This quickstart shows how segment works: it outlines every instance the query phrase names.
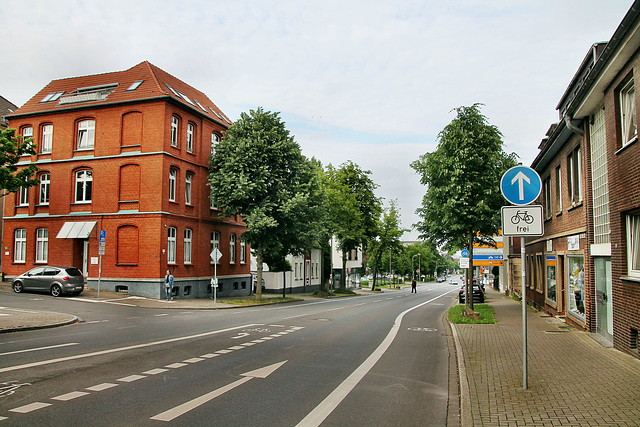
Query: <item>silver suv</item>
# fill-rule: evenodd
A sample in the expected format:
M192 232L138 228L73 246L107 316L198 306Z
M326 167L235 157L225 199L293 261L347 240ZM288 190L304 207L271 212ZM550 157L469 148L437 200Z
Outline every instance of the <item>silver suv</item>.
M72 267L48 266L40 266L32 269L14 278L12 285L14 292L19 293L28 290L49 292L52 296L57 297L63 294L68 294L79 295L84 289L84 277L79 269Z

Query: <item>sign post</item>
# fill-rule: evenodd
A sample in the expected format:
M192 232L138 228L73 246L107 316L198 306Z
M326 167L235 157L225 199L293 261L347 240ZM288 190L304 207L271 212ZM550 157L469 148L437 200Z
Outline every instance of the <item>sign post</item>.
M214 300L214 306L217 302L217 289L218 285L217 270L217 266L218 262L222 256L222 254L216 246L210 254L211 258L214 262L214 278L211 279L211 283L213 295L212 299Z
M106 230L100 230L99 235L99 264L98 287L98 291L97 295L98 299L100 299L100 295L101 275L101 268L102 254L103 256L105 252L106 234Z
M522 313L523 335L523 389L528 389L527 326L526 277L526 260L525 235L543 235L542 206L528 206L539 197L542 189L542 182L540 177L534 169L522 166L515 166L504 173L501 179L500 188L504 198L517 207L508 206L502 207L502 223L503 235L520 236L521 268Z

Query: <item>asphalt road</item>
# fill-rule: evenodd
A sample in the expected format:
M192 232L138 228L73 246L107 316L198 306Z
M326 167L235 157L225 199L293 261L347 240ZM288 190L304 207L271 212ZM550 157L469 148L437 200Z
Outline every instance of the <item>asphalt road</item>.
M416 295L408 289L372 295L269 306L220 310L187 310L153 309L84 302L72 299L28 294L3 294L3 305L77 314L84 322L59 328L0 335L0 426L96 425L117 426L171 424L175 425L346 426L442 426L457 418L457 390L451 364L450 337L442 316L456 300L458 286L433 283L419 287Z

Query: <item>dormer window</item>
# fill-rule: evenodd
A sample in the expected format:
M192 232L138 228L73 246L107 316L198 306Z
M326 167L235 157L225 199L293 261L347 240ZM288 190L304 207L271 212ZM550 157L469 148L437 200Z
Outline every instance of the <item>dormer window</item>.
M65 92L66 91L61 91L57 92L53 92L46 95L40 102L49 102L58 100Z
M136 81L129 86L126 91L133 91L137 89L143 82L145 80L140 80Z
M108 95L112 93L116 89L119 84L114 82L113 84L109 84L79 88L65 96L60 98L59 105L93 101L101 101L107 99Z

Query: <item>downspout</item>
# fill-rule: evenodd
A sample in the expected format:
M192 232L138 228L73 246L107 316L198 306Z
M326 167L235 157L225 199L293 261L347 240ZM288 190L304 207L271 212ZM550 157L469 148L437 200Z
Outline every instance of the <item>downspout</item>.
M572 131L572 132L581 136L584 136L584 132L579 128L575 126L571 123L571 117L567 114L564 115L564 120L566 125L568 129Z

